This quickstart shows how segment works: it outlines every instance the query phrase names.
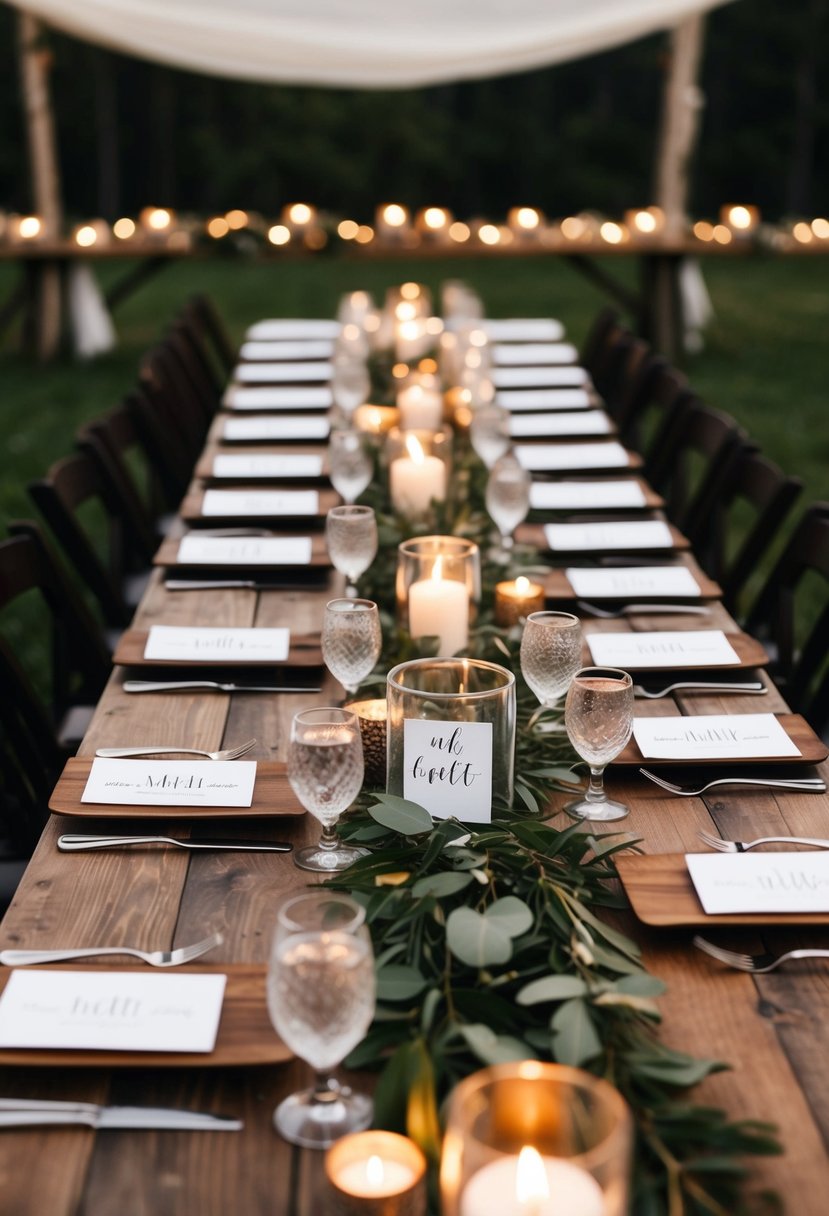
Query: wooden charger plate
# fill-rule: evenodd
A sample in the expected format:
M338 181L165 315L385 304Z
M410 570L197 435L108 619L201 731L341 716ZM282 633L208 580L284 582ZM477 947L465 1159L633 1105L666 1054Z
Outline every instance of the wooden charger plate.
M544 525L538 524L523 524L516 529L516 540L520 543L530 544L541 551L557 556L571 554L586 555L619 554L652 553L669 554L672 550L686 550L690 548L690 542L673 524L668 524L672 542L671 546L658 546L652 549L646 549L639 546L584 550L580 549L551 549L547 541ZM643 558L642 565L648 565L647 561ZM607 522L623 522L617 520Z
M768 756L747 758L733 757L700 760L683 758L644 758L633 736L619 756L610 763L614 765L639 766L648 768L669 766L699 770L703 768L742 765L760 766L781 764L796 765L822 763L829 755L829 749L800 714L780 713L774 716L800 751L802 755L781 757Z
M706 914L698 898L683 854L624 854L616 854L615 861L619 875L634 912L643 923L656 927L703 926L714 924L749 925L759 926L768 925L829 924L829 913L752 913Z
M276 446L272 443L266 446L261 445L248 450L241 445L234 444L229 452L225 453L220 449L203 453L196 465L194 474L197 478L208 480L216 487L250 484L257 485L263 488L270 486L276 482L283 481L287 484L317 484L322 481L327 482L329 478L327 448L323 445L296 444L289 447ZM217 477L213 471L216 456L225 454L244 457L313 455L324 457L319 475L299 475L289 472L276 476L272 474L262 475L225 476Z
M291 634L288 657L279 663L271 660L242 660L238 658L231 660L185 660L163 659L147 660L144 655L149 635L147 630L128 629L119 638L112 660L115 665L160 669L174 668L195 670L232 669L258 669L276 668L282 670L293 667L304 668L323 667L320 634L297 635Z
M188 494L183 501L180 512L182 518L189 522L198 522L210 526L223 524L232 525L247 522L270 521L275 519L307 526L321 525L329 509L342 503L341 497L332 489L324 488L318 491L318 509L316 514L295 516L287 515L216 515L206 516L201 512L205 491L201 488ZM274 489L273 482L266 487L260 487L263 493Z
M305 810L296 797L288 781L286 765L282 762L257 761L257 770L251 807L188 807L163 805L140 806L80 802L92 766L93 756L69 758L49 800L49 809L54 813L73 817L166 820L174 819L197 820L264 818L303 815Z
M164 538L153 559L153 564L162 567L173 567L184 570L220 571L228 578L238 577L243 578L261 574L262 580L285 571L299 572L311 569L329 568L331 564L324 536L318 533L311 536L311 557L309 563L300 565L284 564L277 566L271 564L215 563L211 565L203 563L181 563L178 558L179 548L182 538ZM279 534L272 534L263 539L277 539ZM253 540L260 539L256 537L245 538L240 536L239 541L247 539ZM199 535L200 530L196 529L195 535ZM287 534L280 539L289 539Z
M136 1052L107 1050L97 1051L73 1049L0 1048L0 1065L40 1067L120 1067L137 1068L160 1067L187 1067L210 1068L284 1063L293 1058L293 1053L279 1038L269 1019L266 1002L266 967L260 964L205 965L197 961L175 970L183 974L226 974L227 980L216 1043L212 1052ZM74 963L42 965L52 970L89 970L101 968L133 972L153 970L144 966L115 966L113 957L81 959ZM4 988L14 968L0 968L0 992Z
M671 682L670 677L679 671L689 680L696 678L704 680L708 671L728 671L766 667L769 661L768 655L762 645L754 638L741 631L736 633L726 633L727 640L737 655L736 661L722 664L699 666L693 665L671 667L625 664L625 669L633 673L647 672L652 681L660 681L665 677L665 683ZM602 629L600 623L593 632L595 636L612 637L627 636L630 631L618 631L610 632ZM582 652L583 666L591 666L595 663L585 641ZM716 695L716 689L711 689L712 695Z

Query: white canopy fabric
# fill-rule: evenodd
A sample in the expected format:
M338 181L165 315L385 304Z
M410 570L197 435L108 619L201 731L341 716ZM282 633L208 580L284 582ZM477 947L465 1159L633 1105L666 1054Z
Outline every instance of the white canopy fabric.
M132 55L207 74L264 82L358 88L403 88L519 72L597 52L676 25L692 15L716 7L730 0L10 0L16 7L71 35Z

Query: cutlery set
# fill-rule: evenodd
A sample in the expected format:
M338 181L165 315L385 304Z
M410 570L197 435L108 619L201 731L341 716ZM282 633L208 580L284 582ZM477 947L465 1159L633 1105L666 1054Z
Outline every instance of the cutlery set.
M106 1106L91 1103L10 1098L0 1098L0 1127L13 1127L63 1125L76 1125L87 1126L97 1131L121 1129L140 1130L144 1129L204 1131L237 1131L244 1127L243 1121L226 1116L175 1109L146 1107Z
M214 691L234 693L272 693L295 694L312 694L321 692L320 687L296 686L273 686L241 684L233 682L221 682L205 680L157 681L129 679L123 682L123 690L128 693L141 693L196 690L201 691Z
M145 951L129 947L97 947L54 949L16 949L0 950L0 964L7 966L24 966L65 961L87 957L122 956L134 957L154 967L166 968L179 966L195 960L222 943L222 934L217 933L193 945L170 950Z

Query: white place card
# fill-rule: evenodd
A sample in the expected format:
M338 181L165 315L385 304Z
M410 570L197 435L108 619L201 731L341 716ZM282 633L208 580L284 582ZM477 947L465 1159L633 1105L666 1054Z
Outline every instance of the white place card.
M322 475L323 459L321 455L305 454L229 454L219 453L214 458L211 473L214 478L236 479L257 478L269 479L290 478L318 478Z
M756 714L696 715L692 717L656 718L634 718L633 733L642 755L648 759L687 761L722 759L772 759L801 756L800 752L774 714Z
M594 523L556 524L547 524L544 529L546 542L551 550L566 551L600 551L669 549L674 547L674 540L669 525L659 520L637 521L606 521Z
M103 970L48 970L40 968L13 971L0 998L0 1047L15 1048L64 1049L113 1051L209 1053L215 1048L227 976L219 974L158 974Z
M574 364L564 366L516 367L493 367L491 374L491 379L495 389L506 389L528 387L534 388L564 386L582 386L589 383L588 371Z
M563 339L565 331L562 322L553 318L522 318L491 319L482 319L477 327L481 328L491 341L559 342Z
M328 386L297 386L289 388L282 388L270 386L256 387L244 387L232 384L226 391L223 397L223 404L226 408L241 411L315 409L329 409L333 403L333 394Z
M423 806L436 818L456 817L462 822L490 822L492 810L492 724L486 723L405 719L404 724L404 773L403 796Z
M616 468L629 467L630 463L628 451L619 442L543 444L515 444L515 455L523 467L531 471L571 471L581 469Z
M208 489L204 494L201 514L205 517L261 517L268 516L279 517L314 516L319 514L319 494L315 491L270 491L214 490Z
M535 510L573 510L645 507L646 503L645 495L639 482L631 478L624 480L572 481L533 481L530 491L530 507Z
M251 325L247 331L246 338L252 340L279 340L321 338L335 339L341 333L341 325L338 321L325 319L293 318L263 319Z
M588 409L594 404L594 398L590 390L578 387L568 388L502 390L496 394L496 403L514 413L526 411Z
M291 415L280 417L229 418L225 421L222 430L222 437L225 441L238 442L287 441L327 441L330 434L330 423L326 416L316 416Z
M262 340L254 339L243 342L239 352L239 359L245 361L286 361L330 359L333 353L333 341L328 339Z
M578 359L578 351L574 345L564 342L512 342L507 344L501 343L495 344L492 351L494 363L498 366L531 366L572 364Z
M606 435L613 432L613 425L605 412L599 409L572 412L530 413L515 415L510 418L510 433L513 438L540 437L564 437L578 435Z
M310 537L203 537L196 533L189 533L180 541L176 561L178 565L197 566L300 566L310 564L312 553L312 541Z
M112 759L96 757L93 761L85 788L81 797L81 803L134 806L190 808L221 807L251 807L257 766L256 761L243 761Z
M783 852L747 854L686 854L686 862L696 892L706 914L791 913L829 913L829 853Z
M154 625L150 627L143 658L148 661L239 662L260 661L264 663L284 662L288 656L291 631L287 628L231 627L206 627Z
M313 361L311 362L267 362L238 364L233 373L233 377L237 382L245 384L263 384L330 381L333 366L327 361Z
M690 569L679 566L648 566L611 569L568 568L565 572L566 577L576 595L589 600L604 598L635 600L652 597L678 598L701 597L701 589Z
M595 665L624 668L678 668L732 666L739 664L739 657L722 630L667 631L633 633L590 633L586 640Z

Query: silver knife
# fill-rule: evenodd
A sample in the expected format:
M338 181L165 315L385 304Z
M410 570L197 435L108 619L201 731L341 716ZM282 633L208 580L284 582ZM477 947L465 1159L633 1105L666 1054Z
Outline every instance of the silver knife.
M255 590L276 589L284 589L284 587L273 584L266 584L249 580L233 580L229 579L215 580L183 580L167 579L164 584L166 590L173 591L207 590L214 589L251 589Z
M79 1102L42 1101L30 1099L0 1098L0 1127L47 1125L85 1125L97 1130L124 1129L148 1129L229 1131L242 1130L243 1121L224 1116L174 1109L146 1107L108 1106Z
M277 686L243 685L235 683L221 683L213 681L199 680L168 681L163 682L136 680L125 680L122 687L125 692L132 693L157 692L187 690L217 691L243 693L277 693L312 694L321 692L320 687L294 686Z
M171 845L185 849L215 851L265 852L291 852L293 847L289 842L206 838L184 840L163 836L108 836L77 834L65 834L58 837L58 848L62 851L76 851L160 844Z

